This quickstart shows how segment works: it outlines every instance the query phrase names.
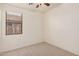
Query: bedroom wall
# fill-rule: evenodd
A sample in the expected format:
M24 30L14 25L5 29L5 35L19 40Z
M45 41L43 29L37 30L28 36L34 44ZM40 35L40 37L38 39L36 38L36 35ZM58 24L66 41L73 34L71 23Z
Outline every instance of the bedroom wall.
M2 12L2 7L3 9L2 4L0 4L0 52L2 49L2 14L1 16Z
M1 37L1 8L0 10L0 39Z
M1 38L1 9L0 11L0 40Z
M43 41L43 37L41 36L43 36L43 32L41 31L43 31L42 26L43 22L42 24L42 13L38 12L29 11L25 9L16 7L17 6L5 5L4 5L2 9L3 9L1 15L2 13L2 36L3 38L1 42L2 42L1 46L2 50L1 48L0 52L5 51L11 50L14 49L19 48L30 45L38 43ZM11 11L9 12L23 13L23 34L15 35L7 35L6 37L5 32L5 14L6 10L7 12Z
M44 30L44 37L45 41L49 43L50 44L55 45L61 48L76 54L79 55L79 4L75 3L77 4L72 3L74 4L69 3L71 4L64 3L66 4L63 4L47 12L45 16L46 18L45 17L44 27L45 25Z

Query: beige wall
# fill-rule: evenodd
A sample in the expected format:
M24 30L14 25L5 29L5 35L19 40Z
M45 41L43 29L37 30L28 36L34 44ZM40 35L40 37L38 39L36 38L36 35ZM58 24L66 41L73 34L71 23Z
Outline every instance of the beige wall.
M0 52L9 50L19 48L33 44L38 43L43 41L42 35L43 36L42 32L43 28L42 30L42 23L43 25L42 20L42 14L41 13L29 11L25 9L14 7L16 6L12 6L4 5L3 10L1 8L2 15L1 13L2 17L2 20L1 18L2 22L2 40L1 38L2 42L1 40L2 43L0 48L2 49L0 51L2 51ZM9 12L23 13L23 34L17 35L7 35L6 37L5 32L5 12L8 11L8 12L11 11Z
M0 48L1 46L1 9L0 11ZM1 51L1 47L0 49Z
M0 40L1 38L1 9L0 11Z
M60 5L59 7L57 7L46 13L45 18L46 16L45 21L44 25L45 23L45 29L44 33L45 33L44 37L45 41L49 43L57 46L64 49L79 55L79 4L64 4Z

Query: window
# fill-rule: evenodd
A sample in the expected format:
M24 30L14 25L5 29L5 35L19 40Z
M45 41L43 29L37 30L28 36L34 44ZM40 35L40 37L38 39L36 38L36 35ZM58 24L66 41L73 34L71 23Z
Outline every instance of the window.
M22 14L19 14L10 12L6 12L6 35L11 35L18 34L22 34Z

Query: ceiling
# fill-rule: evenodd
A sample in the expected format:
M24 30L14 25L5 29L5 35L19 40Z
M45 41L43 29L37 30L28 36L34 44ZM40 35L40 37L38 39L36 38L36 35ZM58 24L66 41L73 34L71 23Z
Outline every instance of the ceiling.
M37 4L40 4L38 3L33 3L33 5L29 5L29 3L9 3L7 4L15 6L25 8L32 11L45 12L51 9L56 7L57 6L61 4L59 3L50 3L50 6L47 6L43 4L41 5L37 8L36 7Z

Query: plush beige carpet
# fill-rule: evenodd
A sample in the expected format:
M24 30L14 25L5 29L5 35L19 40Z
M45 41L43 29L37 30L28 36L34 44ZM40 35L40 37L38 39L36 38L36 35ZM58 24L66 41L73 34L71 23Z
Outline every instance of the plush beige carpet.
M18 49L6 52L2 53L1 56L75 56L75 55L71 53L59 48L54 46L47 43L38 43L40 44L36 44L31 46Z

